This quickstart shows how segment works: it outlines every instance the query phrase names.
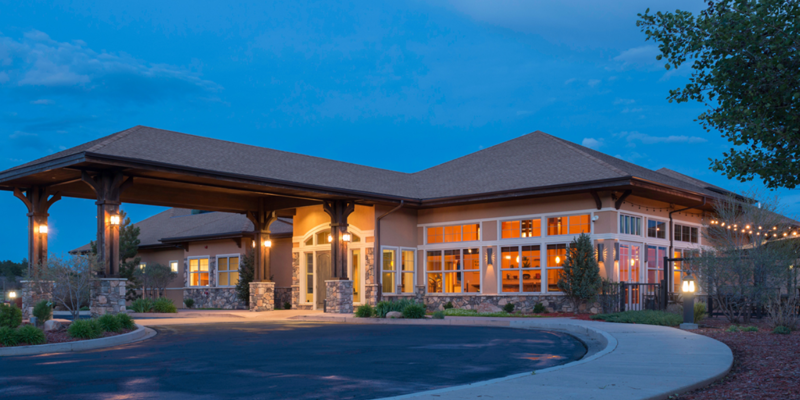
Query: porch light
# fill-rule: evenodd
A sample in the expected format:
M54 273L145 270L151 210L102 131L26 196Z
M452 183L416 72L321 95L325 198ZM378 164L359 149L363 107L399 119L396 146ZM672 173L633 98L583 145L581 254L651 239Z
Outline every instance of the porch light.
M8 294L9 299L15 299L17 297L17 293L14 291L9 291Z
M38 230L40 234L48 234L48 226L46 225L39 225Z
M266 240L265 239L263 243L264 247L270 248L272 244L271 240L269 239Z
M111 225L114 226L118 226L120 223L120 217L118 214L114 214L110 216L109 220Z
M330 234L328 234L327 239L328 242L332 242L332 235Z
M344 242L350 242L352 237L351 238L351 234L349 232L345 232L344 234L343 232L342 238Z
M695 281L691 275L688 275L683 281L682 285L682 289L683 293L694 293L695 291Z

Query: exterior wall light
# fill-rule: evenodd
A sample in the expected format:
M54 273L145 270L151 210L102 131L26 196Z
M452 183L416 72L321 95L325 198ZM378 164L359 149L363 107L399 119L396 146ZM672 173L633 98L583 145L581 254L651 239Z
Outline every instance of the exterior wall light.
M46 225L39 225L38 230L40 234L48 234L48 226Z
M683 279L682 288L684 302L683 306L684 312L684 321L680 326L681 329L698 329L698 325L694 321L694 294L696 290L694 277L690 273Z
M111 225L114 226L119 226L120 224L120 217L118 214L114 214L110 216L109 220Z
M9 299L15 299L17 297L17 293L14 291L9 291L8 294Z
M332 236L333 235L329 234L328 233L327 240L329 243L332 242Z
M266 241L265 239L263 243L264 247L270 248L272 244L271 240L267 239Z
M342 236L343 241L346 242L350 242L351 240L351 234L349 232L345 232Z

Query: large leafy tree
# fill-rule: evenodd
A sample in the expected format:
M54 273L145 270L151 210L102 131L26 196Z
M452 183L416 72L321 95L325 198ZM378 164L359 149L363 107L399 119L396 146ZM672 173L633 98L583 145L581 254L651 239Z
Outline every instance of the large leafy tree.
M649 9L639 16L637 24L650 40L657 42L660 52L657 59L666 61L666 69L691 66L691 76L686 86L669 91L669 102L698 101L707 107L697 119L707 132L718 131L734 146L719 159L710 160L712 169L744 182L759 176L769 188L793 188L800 184L800 65L797 54L800 43L800 3L796 0L723 0L708 2L708 7L697 15L684 11L650 13Z

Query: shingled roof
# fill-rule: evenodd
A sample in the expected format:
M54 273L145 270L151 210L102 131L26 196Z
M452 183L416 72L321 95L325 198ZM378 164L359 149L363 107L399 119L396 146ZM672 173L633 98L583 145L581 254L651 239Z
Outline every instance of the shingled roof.
M137 126L2 172L0 176L19 169L46 162L83 154L103 155L196 170L228 173L326 188L340 189L423 200L490 193L622 178L636 178L708 196L719 196L721 189L670 170L654 171L539 131L534 132L416 173L404 173L221 140L141 126Z

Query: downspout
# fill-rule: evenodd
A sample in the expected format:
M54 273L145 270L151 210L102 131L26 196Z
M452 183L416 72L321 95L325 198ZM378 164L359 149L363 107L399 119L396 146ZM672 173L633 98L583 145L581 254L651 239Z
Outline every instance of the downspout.
M400 204L391 210L376 218L374 234L375 238L373 254L373 269L375 282L377 285L377 301L381 301L382 295L382 286L379 282L381 278L380 271L382 260L381 248L380 233L380 221L385 217L398 210L404 206L404 200L401 200Z
M693 206L680 209L669 212L669 235L670 235L669 239L670 243L669 248L668 258L673 259L674 232L673 213L681 212L684 211L704 206L706 205L707 198L703 195L703 202L699 205ZM669 270L670 270L668 263L664 263L664 273L665 289L664 287L665 301L666 299L666 294L668 293L668 289L670 280Z

